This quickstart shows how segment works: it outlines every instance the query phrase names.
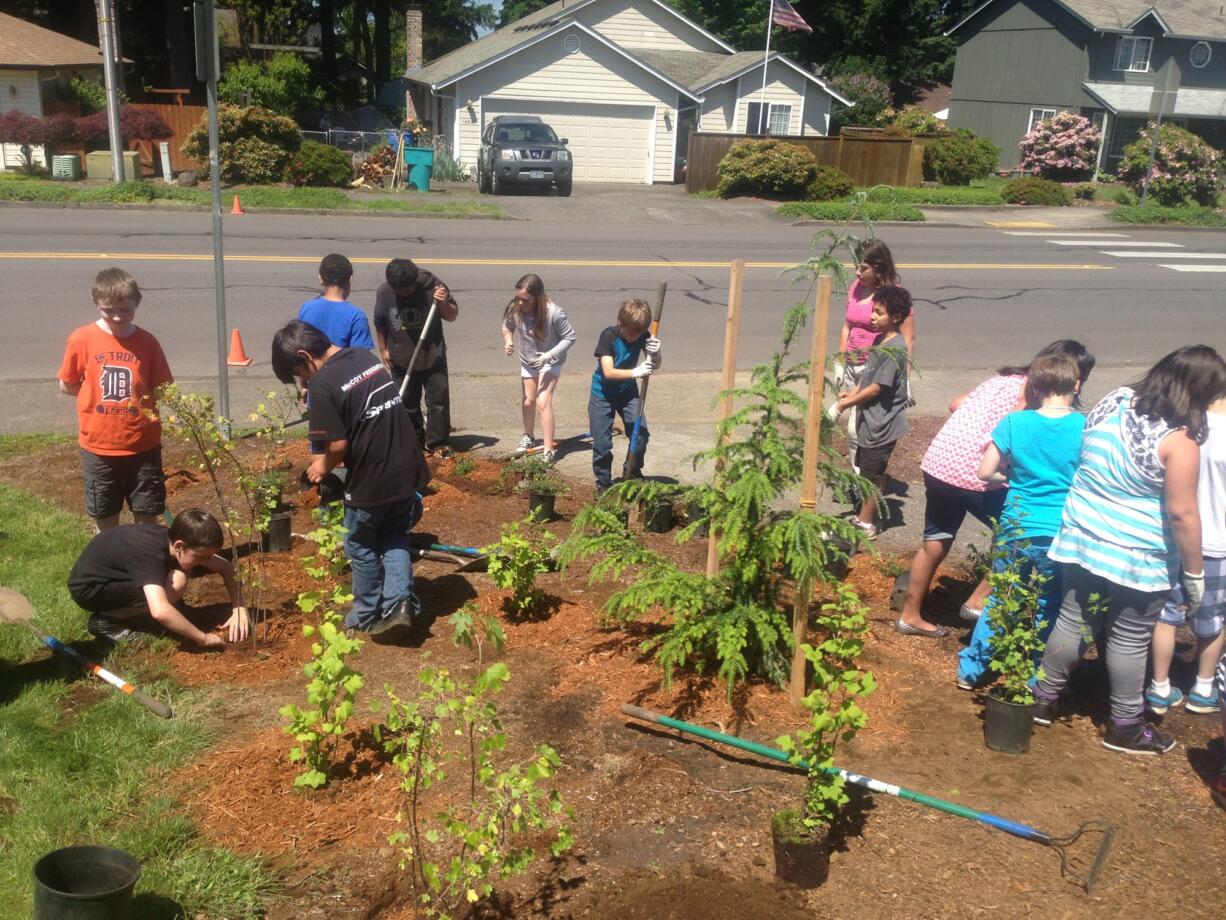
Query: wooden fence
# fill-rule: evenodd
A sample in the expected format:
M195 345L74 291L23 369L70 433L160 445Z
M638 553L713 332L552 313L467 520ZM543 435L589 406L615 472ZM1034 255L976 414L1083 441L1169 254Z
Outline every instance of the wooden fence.
M172 172L177 173L183 170L205 170L206 164L185 157L180 150L189 133L196 128L207 113L206 106L164 104L130 103L128 107L153 111L162 117L171 129L172 135L168 140ZM131 141L129 148L139 150L143 175L161 174L161 162L157 142Z
M922 180L923 141L915 138L879 137L783 137L776 140L804 147L813 153L819 164L837 167L849 175L858 186L871 186L881 184L903 186L919 186ZM718 184L718 164L730 147L737 141L763 139L757 136L691 132L687 149L686 188L689 193L716 188Z

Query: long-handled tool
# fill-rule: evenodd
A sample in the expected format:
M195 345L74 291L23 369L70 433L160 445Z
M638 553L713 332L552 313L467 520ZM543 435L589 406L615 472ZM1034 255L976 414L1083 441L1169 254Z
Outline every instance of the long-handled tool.
M24 625L47 647L70 658L90 673L132 697L156 715L165 718L171 718L173 713L169 706L138 689L111 672L92 662L71 647L62 643L54 637L42 632L32 621L34 612L26 597L17 591L7 588L0 588L0 621Z
M428 331L437 312L438 302L432 298L431 305L415 346L411 359L407 367L398 393L403 401L410 377L415 367L417 358L425 341Z
M1015 836L1055 849L1060 855L1062 877L1071 879L1089 894L1101 875L1114 840L1115 828L1106 822L1086 821L1071 834L1063 837L1054 837L1031 827L931 796L834 767L827 767L823 770L830 775L840 775L849 783L976 821ZM709 740L735 747L777 761L792 763L788 754L780 750L708 729L635 706L622 705L622 713L633 718L668 727ZM1088 872L1083 876L1069 868L1068 850L1084 833L1099 832L1102 836L1097 852Z
M572 445L580 443L591 438L590 432L584 432L580 434L571 436L567 438L555 441L555 447L559 448L565 445ZM538 453L542 453L545 449L544 444L540 444L521 451L517 450L513 456L517 457L533 455Z
M489 560L487 556L481 555L472 558L432 549L413 548L410 553L414 559L422 559L455 563L457 572L478 571L487 571Z
M645 412L645 404L650 376L643 378L639 385L639 394L638 409L633 427L628 450L622 469L622 479L628 478L635 467L635 460L642 422ZM650 332L653 337L657 334L662 313L667 287L667 282L661 282L658 288L656 302L654 307ZM652 356L648 355L648 361L652 360Z

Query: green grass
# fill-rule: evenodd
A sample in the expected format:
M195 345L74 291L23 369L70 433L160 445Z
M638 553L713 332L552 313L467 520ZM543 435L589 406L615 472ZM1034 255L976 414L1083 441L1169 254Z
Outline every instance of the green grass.
M351 198L338 188L300 188L269 186L240 186L223 189L223 199L238 194L245 208L274 208L358 211L390 211L447 216L485 215L499 217L504 213L498 205L474 200L438 201L412 192L396 198ZM211 199L208 187L182 188L158 182L128 182L98 186L87 186L2 173L4 180L0 185L0 200L46 202L113 203L155 203L168 205L209 205Z
M918 188L906 187L880 186L869 189L868 201L914 205L975 206L1001 206L1004 202L997 187L972 186L961 187L953 186L922 187Z
M788 202L778 207L778 213L785 216L823 221L844 221L856 219L863 216L872 221L924 221L924 216L917 208L904 204L892 204L877 202L868 202L864 207L862 216L859 208L853 208L852 202L845 200L823 202Z
M1165 207L1150 205L1144 207L1137 206L1121 206L1108 213L1109 218L1122 223L1135 224L1157 224L1214 227L1226 227L1226 213L1209 208L1192 206L1178 207Z
M142 861L144 870L133 909L136 917L167 916L164 898L180 903L186 916L245 917L256 915L271 883L256 862L206 844L172 801L157 794L166 772L189 761L212 741L205 699L190 697L143 665L130 650L109 656L107 666L159 698L173 697L177 718L163 721L59 657L48 658L37 640L21 627L0 625L0 848L0 885L12 916L29 916L32 866L39 856L58 847L85 842L122 847ZM66 642L85 639L85 616L69 599L64 578L89 535L81 518L63 512L25 493L0 485L0 583L24 592L34 606L40 625ZM3 448L13 447L14 439L4 438Z
M48 450L76 442L76 438L71 435L36 434L26 435L0 435L0 461L14 457Z

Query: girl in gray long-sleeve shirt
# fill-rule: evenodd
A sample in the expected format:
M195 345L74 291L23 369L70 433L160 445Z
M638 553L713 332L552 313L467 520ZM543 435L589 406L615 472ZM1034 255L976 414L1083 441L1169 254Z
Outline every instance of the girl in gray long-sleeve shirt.
M519 351L523 398L522 409L524 434L519 445L519 451L526 451L537 445L534 436L535 417L539 412L543 434L544 458L552 463L556 450L553 398L567 352L577 337L564 311L547 298L543 282L537 274L526 274L516 283L514 295L504 311L502 332L505 352L509 356Z

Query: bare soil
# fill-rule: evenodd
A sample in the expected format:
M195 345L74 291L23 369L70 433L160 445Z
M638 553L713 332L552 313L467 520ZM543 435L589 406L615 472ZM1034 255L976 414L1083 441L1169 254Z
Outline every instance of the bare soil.
M427 560L414 565L419 595L438 621L420 649L366 645L355 658L373 697L386 682L407 695L422 661L474 674L475 655L452 645L445 617L470 600L504 619L511 680L498 705L514 751L549 742L564 758L559 788L575 812L575 849L560 860L538 860L530 874L498 884L495 897L474 907L475 917L558 918L792 918L997 916L1080 917L1215 915L1226 900L1226 817L1208 795L1204 781L1224 760L1218 719L1179 712L1165 719L1180 745L1166 757L1128 757L1103 750L1097 737L1106 712L1106 678L1098 661L1087 662L1077 677L1070 718L1036 732L1027 755L991 753L982 742L981 697L954 688L955 656L968 631L956 613L971 586L969 574L955 565L940 571L925 615L954 629L946 639L907 638L894 633L888 595L907 558L860 556L848 576L871 607L872 636L865 655L881 686L867 701L871 724L841 755L840 766L1061 835L1087 820L1109 820L1119 829L1108 867L1092 897L1061 878L1056 852L969 821L883 795L857 794L835 839L829 882L811 893L793 890L774 881L769 814L797 803L803 779L785 766L627 720L618 706L631 703L766 744L797 726L782 690L759 681L731 697L711 678L685 673L668 692L655 665L638 650L654 625L609 626L599 612L615 585L588 585L582 572L542 576L546 599L534 620L511 619L489 577ZM283 879L283 893L268 906L271 918L414 918L406 877L388 840L401 802L396 772L372 743L369 714L346 738L330 786L316 794L294 791L279 706L303 700L302 664L310 654L294 598L312 583L299 566L313 546L297 537L290 553L270 557L266 634L257 644L208 655L177 649L167 664L182 683L214 687L225 735L212 750L174 774L169 785L209 838L240 853L261 854ZM526 500L497 490L498 464L484 460L466 477L449 460L435 462L436 476L419 529L447 543L480 546L496 540L501 522L523 516ZM0 479L74 510L81 508L79 462L73 449L0 463ZM181 447L167 446L172 509L216 503ZM188 601L202 619L225 616L224 591L216 579L194 582ZM643 534L644 541L698 570L705 559L705 540L676 547L670 535ZM891 472L915 489L922 444L914 432ZM591 490L577 484L550 529L560 537ZM299 502L292 518L296 535L310 531L309 502ZM1182 646L1175 679L1188 677L1188 648ZM1083 867L1098 838L1074 854Z

